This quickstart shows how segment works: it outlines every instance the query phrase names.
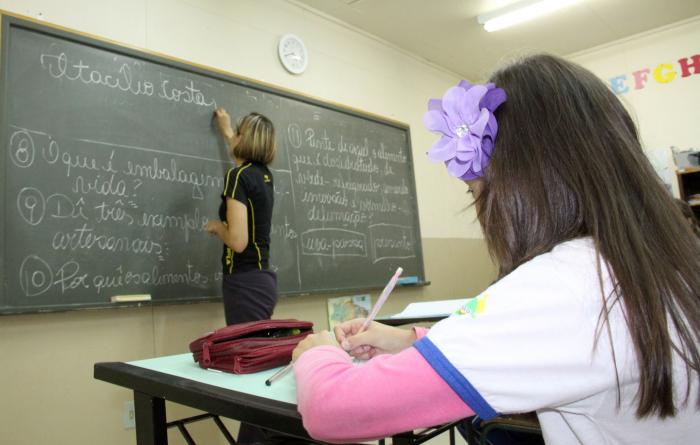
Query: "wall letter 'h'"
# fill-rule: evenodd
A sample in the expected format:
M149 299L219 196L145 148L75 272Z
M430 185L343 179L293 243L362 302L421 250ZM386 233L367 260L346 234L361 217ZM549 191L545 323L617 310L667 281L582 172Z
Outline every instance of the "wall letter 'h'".
M696 54L689 58L684 58L677 60L680 66L682 71L682 77L684 78L689 76L692 74L700 74L700 54ZM693 73L690 72L691 67L693 69ZM692 58L692 62L690 61Z

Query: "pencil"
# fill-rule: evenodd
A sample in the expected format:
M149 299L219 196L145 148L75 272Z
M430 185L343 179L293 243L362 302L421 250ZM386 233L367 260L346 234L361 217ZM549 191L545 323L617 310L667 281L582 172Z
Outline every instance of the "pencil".
M397 282L399 277L403 271L403 270L400 266L396 271L383 290L369 315L365 320L358 332L359 333L364 331L374 319L394 288Z
M374 319L394 288L397 282L399 277L403 271L403 270L400 266L396 271L383 290L374 306L358 332L359 333L364 331ZM278 371L265 381L266 386L271 386L272 383L285 375L293 368L293 362L290 362L288 365Z
M266 386L270 386L273 382L287 374L292 368L294 362L290 362L287 366L278 371L265 381Z

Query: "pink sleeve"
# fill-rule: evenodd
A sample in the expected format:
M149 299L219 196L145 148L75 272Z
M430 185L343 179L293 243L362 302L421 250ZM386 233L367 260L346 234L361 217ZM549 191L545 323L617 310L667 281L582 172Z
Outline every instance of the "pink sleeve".
M434 426L473 415L472 411L433 369L416 349L411 347L395 355L381 355L361 365L353 365L351 357L342 349L332 346L319 346L306 351L293 366L296 378L298 409L302 416L305 428L314 439L329 442L363 441L386 437L397 433Z

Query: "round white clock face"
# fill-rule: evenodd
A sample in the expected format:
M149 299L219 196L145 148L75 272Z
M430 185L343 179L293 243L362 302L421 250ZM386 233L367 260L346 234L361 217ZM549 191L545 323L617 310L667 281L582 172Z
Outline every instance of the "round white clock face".
M308 56L306 48L302 40L298 37L291 34L287 34L280 39L278 47L278 54L282 64L286 70L294 74L299 74L305 71L308 64Z

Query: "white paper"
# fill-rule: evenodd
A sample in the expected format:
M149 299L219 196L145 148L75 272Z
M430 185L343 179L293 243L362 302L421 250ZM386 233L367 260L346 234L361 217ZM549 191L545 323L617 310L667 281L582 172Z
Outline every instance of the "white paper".
M454 299L450 300L446 300L423 302L410 303L403 311L390 317L391 319L400 318L416 318L425 317L448 316L457 310L466 303L469 299Z

